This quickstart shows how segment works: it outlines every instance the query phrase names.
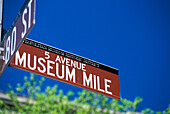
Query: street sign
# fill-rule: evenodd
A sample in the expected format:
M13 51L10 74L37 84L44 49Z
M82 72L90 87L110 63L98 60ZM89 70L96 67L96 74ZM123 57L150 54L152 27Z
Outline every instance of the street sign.
M23 41L26 37L32 28L35 23L35 0L27 0L24 4L14 21L11 26L7 33L5 35L0 45L0 77L4 71L9 64L11 60L15 53L22 43Z
M103 94L116 99L120 99L119 87L118 70L94 61L88 59L56 48L28 39L25 39L24 42L16 53L14 57L10 62L10 66L30 72L34 73L50 78L64 82L73 85L86 89Z

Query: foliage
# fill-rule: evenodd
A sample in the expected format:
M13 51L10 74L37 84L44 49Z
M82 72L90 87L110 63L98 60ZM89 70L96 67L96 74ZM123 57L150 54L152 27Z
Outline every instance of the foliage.
M136 97L134 101L131 101L126 99L122 99L119 101L114 99L110 99L107 97L97 93L84 90L82 92L78 92L79 97L70 98L75 94L71 91L69 91L65 96L62 90L58 90L57 87L59 86L55 85L54 87L47 86L45 92L41 92L41 87L45 79L43 78L39 79L35 78L34 74L31 74L30 78L24 77L24 83L23 85L19 84L18 83L15 91L9 84L10 91L8 93L9 96L14 105L13 107L6 105L1 99L0 102L0 113L10 113L16 112L16 113L20 112L21 114L24 113L31 113L35 114L44 113L57 114L55 113L66 114L64 113L71 114L75 113L80 114L93 113L97 114L100 113L104 114L120 112L130 112L132 113L137 111L137 108L140 102L142 102L142 98L138 97ZM19 102L17 96L22 94L26 93L27 100L23 103L24 102ZM154 111L148 108L144 110L142 110L142 113L146 114L150 114L154 113ZM169 106L163 113L167 114L170 113L170 104ZM162 112L157 112L157 114L159 114Z

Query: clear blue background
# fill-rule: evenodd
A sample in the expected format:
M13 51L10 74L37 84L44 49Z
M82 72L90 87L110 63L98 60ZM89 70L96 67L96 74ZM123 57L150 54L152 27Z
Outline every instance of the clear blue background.
M166 109L170 103L170 50L170 0L90 0L37 0L36 11L36 23L28 37L34 40L51 45L58 48L83 56L119 69L119 77L121 97L132 100L137 96L143 97L144 101L139 106L140 110L148 107L157 111ZM9 67L0 78L0 90L7 90L7 84L10 83L15 86L17 82L22 84L24 75L29 75L29 73ZM22 0L5 0L4 11L4 28L8 29L19 11L24 1ZM49 79L44 84L52 86L57 83L60 89L64 89L65 93L69 89L73 90L74 92L82 90L76 87Z

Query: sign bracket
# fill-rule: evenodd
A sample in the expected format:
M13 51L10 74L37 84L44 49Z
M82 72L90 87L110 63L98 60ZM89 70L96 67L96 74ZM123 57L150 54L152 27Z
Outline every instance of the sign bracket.
M0 60L5 60L4 55L3 53L0 57ZM4 48L0 47L0 55L3 50L4 52Z

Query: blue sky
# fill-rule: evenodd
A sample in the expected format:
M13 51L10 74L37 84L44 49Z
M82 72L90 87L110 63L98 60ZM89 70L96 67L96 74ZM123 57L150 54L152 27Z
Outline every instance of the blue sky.
M139 107L141 109L148 107L154 110L164 110L170 103L170 62L170 21L170 1L166 0L128 0L130 1L122 0L52 0L48 1L42 0L37 0L36 11L36 23L29 35L28 38L77 54L119 69L119 80L121 97L132 100L137 96L141 96L144 100ZM24 1L22 0L5 0L4 9L4 28L8 29L19 11ZM0 78L0 90L5 90L7 87L7 83L11 83L16 86L16 83L23 83L23 75L30 75L26 72L12 68L7 68L3 75ZM48 79L45 83L47 85L59 84L59 88L67 92L68 88L76 92L82 89L59 82Z

